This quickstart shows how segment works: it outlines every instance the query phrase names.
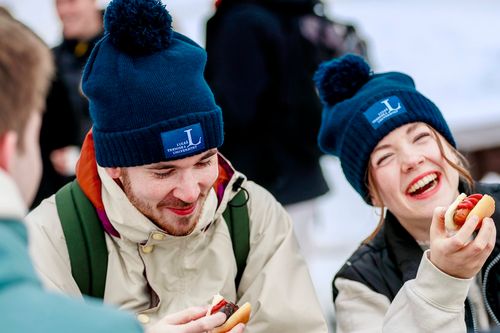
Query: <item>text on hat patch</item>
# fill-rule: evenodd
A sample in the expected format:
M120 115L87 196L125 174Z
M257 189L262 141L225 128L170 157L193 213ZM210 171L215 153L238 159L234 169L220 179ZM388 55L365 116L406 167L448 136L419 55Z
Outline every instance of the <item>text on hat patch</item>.
M368 110L364 112L364 115L368 121L374 129L378 129L385 121L395 116L406 112L406 109L400 100L397 96L390 96L392 97L385 98L373 104Z
M186 127L164 132L161 133L161 135L164 151L166 158L177 158L186 155L193 155L193 153L200 152L205 149L205 145L203 133L200 123L186 126Z

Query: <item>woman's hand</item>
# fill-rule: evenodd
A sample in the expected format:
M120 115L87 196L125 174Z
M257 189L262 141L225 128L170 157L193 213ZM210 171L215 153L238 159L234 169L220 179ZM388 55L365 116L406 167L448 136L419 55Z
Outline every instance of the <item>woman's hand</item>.
M469 217L461 228L452 236L448 236L444 223L444 218L445 208L439 207L435 209L430 230L430 260L435 266L448 275L458 278L466 279L474 277L480 270L491 253L494 247L496 239L496 228L492 218L484 218L480 229L475 237L473 236L474 230L479 221L477 216Z
M206 307L192 307L185 310L172 314L166 316L158 322L147 329L145 333L200 333L207 332L223 324L226 318L225 314L220 312L209 316L205 316L208 308ZM244 330L245 324L239 324L227 333L242 333Z

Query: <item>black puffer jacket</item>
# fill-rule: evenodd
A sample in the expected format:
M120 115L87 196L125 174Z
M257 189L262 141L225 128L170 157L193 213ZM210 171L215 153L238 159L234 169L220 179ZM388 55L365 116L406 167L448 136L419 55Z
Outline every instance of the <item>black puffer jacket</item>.
M206 47L208 54L206 77L223 112L226 138L221 151L234 165L248 177L266 188L283 204L292 204L317 197L327 192L328 188L319 163L320 154L316 139L321 119L321 105L311 78L319 62L316 48L301 35L299 23L301 17L311 13L315 0L263 0L259 1L243 0L222 0L217 12L207 23Z
M48 197L73 178L59 174L54 168L50 159L50 154L56 149L68 146L80 146L86 134L92 125L88 109L88 100L81 94L80 85L82 71L94 45L102 36L102 34L87 42L81 42L74 40L65 40L53 49L56 66L56 75L48 96L40 133L40 142L43 167L43 174L39 189L32 207L36 207L44 198Z
M392 214L388 213L384 226L372 241L359 247L339 271L336 275L333 282L333 300L339 295L334 283L337 278L343 278L362 283L374 291L386 296L391 302L406 281L415 278L423 252L415 240L401 225ZM483 267L481 274L482 278L482 286L483 298L486 294L486 307L490 317L499 325L500 315L500 295L499 291L500 283L500 234L498 231L495 248ZM475 187L475 192L489 194L494 197L496 203L500 202L500 184L483 184L477 183ZM465 316L468 331L476 332L473 321L469 304L467 300L465 304L466 309ZM493 218L499 231L500 228L500 205L497 204Z

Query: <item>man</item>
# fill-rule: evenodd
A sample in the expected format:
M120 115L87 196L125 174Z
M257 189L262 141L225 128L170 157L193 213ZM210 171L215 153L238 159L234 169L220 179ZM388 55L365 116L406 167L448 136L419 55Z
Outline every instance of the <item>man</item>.
M38 138L45 96L54 67L50 52L46 45L26 27L11 17L6 10L0 7L0 119L0 209L0 304L2 332L16 333L35 332L48 333L83 332L103 333L107 332L138 333L143 332L141 325L130 315L101 305L94 301L86 299L86 303L44 291L34 272L28 253L26 241L27 235L22 219L26 211L26 206L33 198L41 174ZM177 313L167 316L148 329L147 333L179 333L195 332L200 333L220 325L226 319L222 313L206 317L206 307L192 307ZM231 333L242 333L243 326L234 329Z
M43 117L40 139L43 167L43 174L40 186L32 206L38 205L46 197L54 193L67 182L73 179L76 160L85 135L91 127L91 121L88 111L88 102L82 94L80 89L81 73L94 45L102 36L103 28L102 11L97 4L97 0L55 0L56 11L62 25L63 41L53 49L56 66L56 75L47 99L47 109Z
M223 141L223 126L221 113L203 76L207 53L188 38L171 30L171 17L159 0L113 0L105 12L105 36L95 46L83 73L82 90L88 98L94 127L85 140L77 169L78 185L95 209L104 230L108 259L103 300L135 312L139 320L146 325L156 322L161 316L198 304L207 304L214 294L219 293L230 301L239 303L250 302L254 308L246 332L327 332L326 326L304 261L299 252L288 215L270 194L235 170L217 151ZM29 216L32 240L32 252L39 272L47 286L65 293L79 296L81 292L72 274L68 251L54 196L42 202ZM248 208L250 248L239 284L235 282L237 268L232 241L222 213L239 190L245 192Z

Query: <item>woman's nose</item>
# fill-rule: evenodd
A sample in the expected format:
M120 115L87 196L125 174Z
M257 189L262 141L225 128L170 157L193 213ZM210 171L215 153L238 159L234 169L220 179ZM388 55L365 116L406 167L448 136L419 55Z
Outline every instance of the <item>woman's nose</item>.
M406 172L413 170L423 163L425 159L423 155L413 152L409 151L402 154L401 159L401 166L403 171Z

